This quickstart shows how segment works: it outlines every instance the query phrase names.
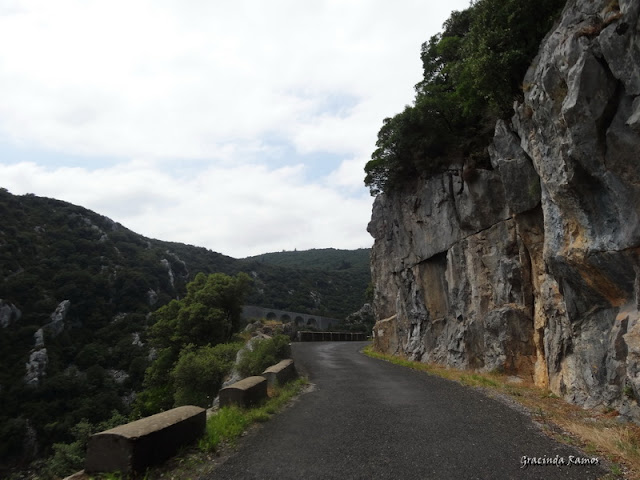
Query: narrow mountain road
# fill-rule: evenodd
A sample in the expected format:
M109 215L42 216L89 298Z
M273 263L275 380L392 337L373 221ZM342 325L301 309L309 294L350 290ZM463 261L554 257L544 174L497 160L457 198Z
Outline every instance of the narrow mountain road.
M238 450L207 479L543 479L588 479L601 477L606 472L599 466L568 464L576 458L592 458L571 448L553 441L541 433L528 417L474 390L443 379L367 357L359 352L366 343L294 343L293 349L296 365L317 386L313 392L303 395L298 402L265 424L257 433L245 438ZM522 468L522 457L564 460L565 466L535 465Z

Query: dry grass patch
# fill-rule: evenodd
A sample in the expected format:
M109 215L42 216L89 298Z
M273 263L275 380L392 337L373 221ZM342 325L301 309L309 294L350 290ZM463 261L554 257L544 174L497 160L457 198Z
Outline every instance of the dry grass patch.
M457 382L464 385L483 389L487 394L516 406L524 407L528 414L541 425L543 431L560 442L578 447L590 455L599 457L608 462L613 475L605 478L617 478L621 477L640 480L640 426L628 423L620 423L616 418L618 413L611 409L603 411L587 410L567 402L551 392L537 387L530 382L513 383L510 377L502 374L465 371L412 361L402 357L383 354L374 351L371 345L362 350L366 355Z

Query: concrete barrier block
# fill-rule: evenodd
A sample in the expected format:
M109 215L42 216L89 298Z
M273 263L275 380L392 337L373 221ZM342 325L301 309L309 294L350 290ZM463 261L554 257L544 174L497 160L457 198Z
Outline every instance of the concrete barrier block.
M292 359L286 359L279 362L279 363L268 368L263 372L262 376L266 378L268 385L272 386L276 383L282 385L298 377L297 374L294 363Z
M262 376L252 376L235 383L220 390L219 395L220 406L222 407L234 404L245 408L258 403L267 397L267 379Z
M114 472L118 471L123 473L144 472L147 467L160 463L171 457L183 446L193 442L204 433L206 421L205 409L194 406L183 406L148 417L95 434L89 438L85 463L85 471L90 473L97 472Z

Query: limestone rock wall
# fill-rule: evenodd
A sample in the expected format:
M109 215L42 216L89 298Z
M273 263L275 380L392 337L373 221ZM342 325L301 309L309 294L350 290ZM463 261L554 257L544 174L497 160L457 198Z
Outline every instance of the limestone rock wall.
M528 378L573 402L591 407L608 406L618 408L622 414L640 420L640 312L640 3L636 0L569 0L558 27L548 35L524 81L525 99L509 122L498 121L490 151L492 170L479 170L466 181L458 168L417 182L403 191L377 197L368 229L375 239L372 255L372 272L375 289L374 310L379 323L373 331L377 347L390 353L402 353L414 359L464 368L502 371Z

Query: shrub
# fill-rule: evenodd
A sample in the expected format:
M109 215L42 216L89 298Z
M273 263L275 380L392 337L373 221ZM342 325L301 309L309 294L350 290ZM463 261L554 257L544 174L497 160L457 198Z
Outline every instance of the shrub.
M54 453L48 460L42 473L45 478L55 478L64 477L74 472L82 469L84 463L87 443L90 436L94 433L106 430L127 423L127 419L117 411L113 411L111 418L96 425L94 425L83 419L71 429L71 433L74 437L74 441L70 443L54 443L53 448Z
M290 357L291 353L289 342L289 337L282 335L277 335L270 339L262 339L255 341L252 350L245 352L240 361L237 368L241 375L246 376L260 375L265 369L283 359Z
M195 349L191 345L182 351L176 364L171 373L175 388L174 401L174 406L190 404L205 407L209 406L216 395L222 384L224 377L233 366L236 355L241 346L238 342L231 344L219 344L214 347L206 346Z

